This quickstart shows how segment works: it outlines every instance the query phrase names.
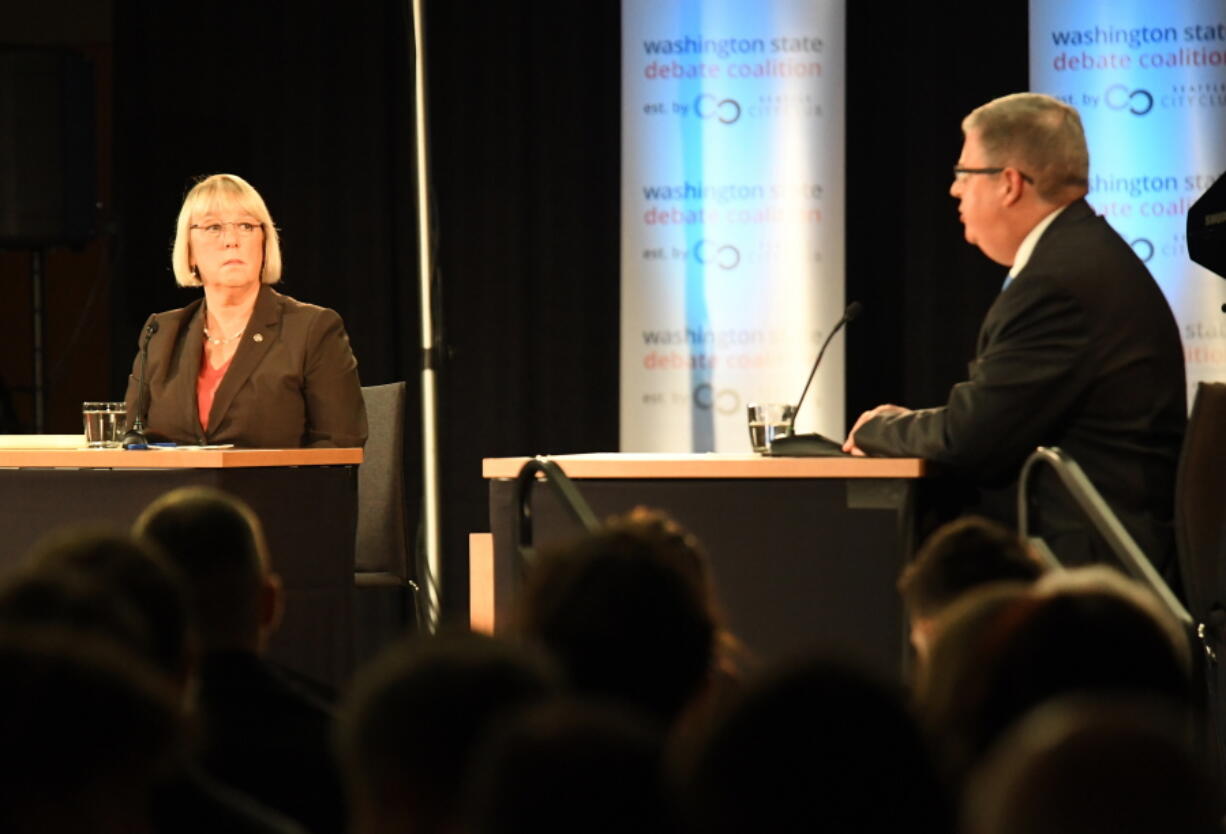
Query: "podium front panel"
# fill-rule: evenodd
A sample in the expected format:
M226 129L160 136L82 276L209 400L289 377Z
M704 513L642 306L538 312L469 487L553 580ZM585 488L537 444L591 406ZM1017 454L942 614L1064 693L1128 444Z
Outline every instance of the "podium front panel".
M699 538L709 556L716 589L728 625L758 659L767 663L810 650L833 652L857 661L883 676L898 679L907 657L904 617L895 584L900 570L915 548L918 495L922 481L912 478L655 478L579 479L574 482L599 518L644 506L664 510ZM514 480L496 477L490 481L491 528L495 541L495 622L503 628L511 619L519 581L515 543L511 541L516 509ZM533 545L538 550L581 536L582 530L550 490L538 484L531 494ZM627 600L627 616L633 616L633 600Z
M263 524L274 568L281 576L285 592L285 613L280 627L269 642L269 658L327 687L339 688L352 672L351 616L356 518L356 467L344 465L234 468L130 469L0 468L0 569L17 565L44 535L69 525L100 524L127 530L147 504L171 489L186 486L211 486L233 494L250 504Z

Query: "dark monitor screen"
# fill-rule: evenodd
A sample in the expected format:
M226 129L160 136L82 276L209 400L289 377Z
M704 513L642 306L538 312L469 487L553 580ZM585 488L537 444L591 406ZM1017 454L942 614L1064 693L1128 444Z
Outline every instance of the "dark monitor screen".
M1226 278L1226 175L1219 177L1189 210L1187 220L1187 236L1189 255L1192 261L1210 270L1221 277Z

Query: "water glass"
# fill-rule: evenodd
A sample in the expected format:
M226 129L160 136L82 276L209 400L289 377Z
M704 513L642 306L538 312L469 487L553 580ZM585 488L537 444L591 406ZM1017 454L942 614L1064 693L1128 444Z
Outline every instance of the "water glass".
M774 439L790 435L791 422L795 413L794 405L775 403L749 403L747 407L749 432L751 445L754 452L761 453L768 451Z
M83 418L85 439L89 448L116 448L120 446L126 430L126 404L122 402L84 402L83 407Z

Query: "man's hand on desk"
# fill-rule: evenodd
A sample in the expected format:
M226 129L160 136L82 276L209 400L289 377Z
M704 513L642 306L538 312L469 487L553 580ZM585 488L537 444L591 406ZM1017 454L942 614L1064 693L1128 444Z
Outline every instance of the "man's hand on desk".
M865 452L858 447L855 442L855 435L858 429L865 423L879 416L890 414L906 414L911 410L892 404L883 404L861 414L848 434L842 448L844 452L856 456L866 456Z

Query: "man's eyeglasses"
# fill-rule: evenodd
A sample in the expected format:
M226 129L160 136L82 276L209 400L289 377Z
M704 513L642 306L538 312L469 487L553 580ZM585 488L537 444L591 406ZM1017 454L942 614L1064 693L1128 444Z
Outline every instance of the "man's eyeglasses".
M954 166L953 171L955 179L968 175L993 175L1001 173L1007 168L1003 167L974 168ZM1034 184L1034 179L1022 171L1018 170L1019 174L1023 180L1032 185Z
M225 227L232 226L240 238L248 238L263 228L262 223L238 222L227 222L204 225L191 224L190 229L203 233L207 238L215 240L220 238Z

